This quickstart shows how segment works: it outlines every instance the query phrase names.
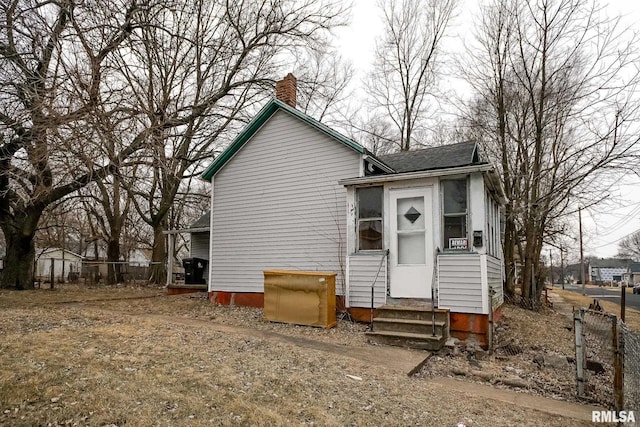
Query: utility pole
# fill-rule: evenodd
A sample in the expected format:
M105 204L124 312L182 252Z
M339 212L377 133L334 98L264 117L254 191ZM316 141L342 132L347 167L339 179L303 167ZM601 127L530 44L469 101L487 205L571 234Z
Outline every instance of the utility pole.
M552 250L550 249L549 248L550 266L550 283L552 288L554 284L553 275L553 269L552 254Z
M564 261L564 251L563 247L560 248L561 264L561 282L562 288L564 291L565 287L565 282Z
M578 208L579 218L579 228L580 250L580 273L582 288L582 295L586 295L585 286L585 277L584 266L583 243L582 223L581 216L581 208Z

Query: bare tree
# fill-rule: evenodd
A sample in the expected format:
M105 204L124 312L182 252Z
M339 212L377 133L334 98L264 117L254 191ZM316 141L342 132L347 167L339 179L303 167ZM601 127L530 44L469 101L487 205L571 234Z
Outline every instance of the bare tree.
M138 149L143 138L139 138L115 156L116 163L96 161L89 163L73 155L83 150L89 151L93 140L85 138L86 121L108 90L114 106L123 90L113 91L105 83L110 72L108 61L138 26L137 16L148 4L130 0L107 2L102 0L43 2L32 0L12 0L3 2L0 8L0 194L0 226L7 242L7 251L2 286L14 286L20 289L33 287L32 270L34 255L34 236L42 214L48 206L112 171L119 161Z
M485 6L478 30L478 45L469 50L468 55L473 61L465 67L467 77L477 92L466 119L472 136L483 144L487 153L501 166L507 199L504 250L507 272L506 293L513 293L516 263L521 263L522 295L525 304L536 306L542 289L540 256L543 244L567 233L567 218L575 214L578 207L597 203L605 197L615 180L614 172L622 173L638 161L637 128L640 103L635 89L640 79L634 65L639 59L635 35L619 27L619 20L603 18L596 6L581 0L542 0L537 2L496 0Z
M618 257L623 258L631 258L637 261L640 261L640 231L637 231L629 235L624 238L619 242Z
M319 46L327 29L340 24L344 10L340 2L331 0L316 1L270 0L233 2L226 0L190 0L174 2L160 12L144 16L148 24L137 37L131 37L119 60L120 77L134 92L132 109L142 112L149 130L145 148L135 160L140 165L135 173L128 176L126 186L139 216L154 229L151 281L162 282L166 277L163 265L167 257L166 237L163 233L169 226L168 217L182 181L197 172L202 161L209 160L219 152L262 101L271 94L272 83L283 71L293 54L301 47Z
M381 39L377 41L374 68L369 79L369 91L372 107L376 108L392 122L398 149L406 152L415 145L414 137L417 132L425 132L429 117L429 109L435 99L437 82L441 69L442 43L448 26L454 14L457 0L381 0L379 4L383 12L384 34Z
M112 285L121 282L121 265L122 257L121 242L126 224L129 218L131 209L131 200L122 186L120 174L114 174L96 181L94 186L89 187L83 192L85 201L84 206L101 238L106 245L106 262L108 263L106 285Z
M303 55L295 69L294 73L297 79L297 108L319 121L335 126L340 126L343 111L347 104L347 100L351 95L349 87L354 75L352 64L341 57L338 53L322 47L315 47Z

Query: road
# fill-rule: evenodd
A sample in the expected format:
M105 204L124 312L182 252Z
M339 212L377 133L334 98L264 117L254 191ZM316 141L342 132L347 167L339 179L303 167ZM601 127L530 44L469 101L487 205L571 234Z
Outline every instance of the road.
M586 295L595 298L610 301L620 305L620 296L621 292L620 288L602 287L587 285L585 288ZM633 294L627 291L626 298L626 307L628 307L640 310L640 294ZM582 294L582 285L565 285L565 289ZM556 285L554 286L560 287L560 285Z

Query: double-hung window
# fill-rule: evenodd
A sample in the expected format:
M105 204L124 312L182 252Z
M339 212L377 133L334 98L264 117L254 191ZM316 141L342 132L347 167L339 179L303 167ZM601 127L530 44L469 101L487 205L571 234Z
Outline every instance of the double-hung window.
M356 194L358 210L357 220L358 238L358 250L382 250L383 246L383 190L382 186L377 186L373 187L356 188Z
M441 183L443 200L443 221L444 249L468 249L468 243L467 220L468 213L467 178L462 179L444 180Z

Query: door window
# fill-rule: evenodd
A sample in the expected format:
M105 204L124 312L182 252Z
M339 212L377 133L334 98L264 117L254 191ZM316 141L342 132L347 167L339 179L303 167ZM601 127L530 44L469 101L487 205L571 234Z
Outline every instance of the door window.
M424 203L424 197L399 198L397 200L397 211L396 219L398 264L418 264L422 265L426 263L425 250L425 226Z

